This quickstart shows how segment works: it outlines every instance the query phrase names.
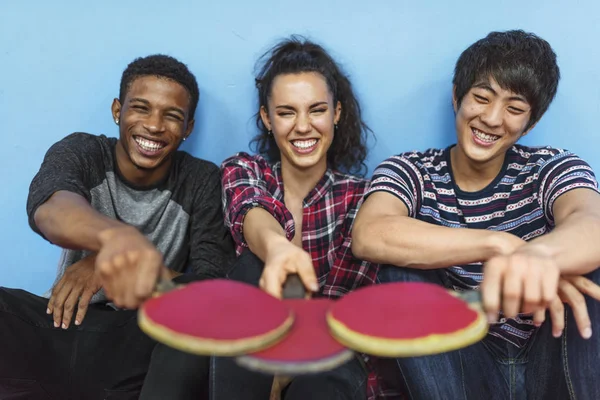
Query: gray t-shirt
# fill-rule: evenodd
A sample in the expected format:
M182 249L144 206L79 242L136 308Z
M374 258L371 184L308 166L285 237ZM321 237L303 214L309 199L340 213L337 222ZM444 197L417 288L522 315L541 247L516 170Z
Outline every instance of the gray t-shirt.
M48 150L40 169L30 185L27 207L30 227L42 236L34 221L35 212L53 193L64 190L81 195L100 213L133 226L146 235L163 255L167 267L176 271L193 273L205 278L223 277L234 253L232 241L224 225L221 202L220 169L213 163L196 158L183 151L174 152L170 172L162 181L150 187L136 187L123 178L116 165L115 150L117 139L83 133L73 133L55 144ZM56 283L62 276L66 268L88 255L88 251L64 249L60 258ZM102 290L93 297L92 302L106 301L104 294Z

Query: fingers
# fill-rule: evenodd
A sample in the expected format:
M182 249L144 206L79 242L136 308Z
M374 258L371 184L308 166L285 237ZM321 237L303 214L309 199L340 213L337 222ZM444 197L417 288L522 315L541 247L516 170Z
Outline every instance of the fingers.
M275 266L265 265L260 281L260 285L261 289L275 297L280 299L282 296L282 288L284 283L287 276L286 272L283 268L279 268Z
M542 291L541 306L545 307L549 304L557 299L558 285L560 278L560 273L559 269L550 265L540 265L541 269L537 269L541 272L540 276L542 283Z
M75 325L81 325L85 317L90 301L94 294L91 290L84 290L79 299L77 310L77 313L75 317Z
M574 286L570 282L562 279L559 284L559 293L562 301L570 305L577 326L581 336L585 339L589 339L591 337L592 333L591 323L585 299L582 293Z
M538 311L545 312L546 306L547 303L542 301L543 295L542 296L543 288L543 283L540 276L540 270L536 268L529 270L526 278L523 283L524 290L523 293L523 300L521 308L521 312L526 313L535 313Z
M497 322L498 314L500 310L500 301L502 282L506 261L502 258L495 258L486 263L484 269L484 277L481 284L482 300L484 310L487 314L489 323L493 323Z
M55 288L50 299L48 309L52 310L53 319L54 323L54 327L57 328L62 326L63 315L65 303L73 288L73 284L67 280L66 275L60 280L63 282L58 290ZM67 327L62 327L65 329Z
M61 325L63 329L67 329L70 325L76 306L79 300L79 297L83 289L81 286L75 286L71 291L64 304L62 319L62 325Z
M152 248L147 248L142 250L136 251L131 250L113 255L108 259L97 257L97 266L99 274L102 279L106 293L117 306L123 308L134 309L138 307L142 301L149 297L152 293L156 284L158 276L163 266L162 255L156 250Z
M545 320L546 310L544 309L539 309L534 312L533 317L533 322L536 327L540 327L544 322Z
M52 290L51 295L49 299L47 308L46 313L49 314L53 314L56 301L56 296L60 293L65 282L65 277L63 274L63 276L59 281L54 287Z
M582 293L587 295L600 302L600 287L592 281L583 276L564 276L560 278L569 282Z
M561 336L564 329L565 321L564 306L561 300L558 297L551 301L548 307L552 326L552 333L553 337L557 338Z
M157 281L163 265L163 259L159 252L154 250L149 250L142 253L140 257L138 267L136 272L137 274L132 299L136 304L131 303L133 307L137 307L141 301L151 296ZM130 261L136 258L136 255L128 251L127 256Z
M312 261L309 255L306 252L299 262L297 268L297 272L301 280L308 291L313 292L318 292L319 288L315 271Z
M131 270L133 267L128 268L129 261L125 254L120 253L113 257L112 263L114 272L112 278L108 284L111 288L111 292L113 293L113 301L119 308L135 308L136 297L134 291L135 281L132 282L132 278L131 274L136 272Z

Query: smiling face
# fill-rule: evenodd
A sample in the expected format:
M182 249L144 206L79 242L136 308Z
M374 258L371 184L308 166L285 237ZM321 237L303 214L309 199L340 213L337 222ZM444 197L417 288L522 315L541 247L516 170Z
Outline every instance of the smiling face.
M190 98L186 89L177 82L167 79L154 76L143 76L135 79L128 89L122 105L118 99L113 100L112 112L114 119L118 121L120 134L117 146L117 160L120 171L126 179L134 183L148 185L162 179L170 167L171 156L178 148L181 143L192 131L194 122L189 114Z
M339 120L341 113L341 106L339 102L334 105L333 96L324 77L320 74L312 72L280 75L274 79L267 107L262 106L260 112L264 124L272 133L281 154L282 168L292 168L303 171L312 170L320 174L324 173L327 167L327 154L334 137L335 125Z
M501 88L494 79L487 81L481 81L472 86L463 98L459 108L456 104L458 99L454 98L454 106L456 114L457 150L464 157L473 163L480 165L497 162L502 163L505 153L523 136L533 127L525 131L531 116L531 106L523 96Z

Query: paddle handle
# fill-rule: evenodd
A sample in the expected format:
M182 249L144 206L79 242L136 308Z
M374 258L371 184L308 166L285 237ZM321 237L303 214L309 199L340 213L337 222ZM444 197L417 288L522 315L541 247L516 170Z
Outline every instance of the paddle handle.
M288 276L286 282L284 283L282 297L285 299L295 299L293 298L301 299L305 298L306 292L305 288L298 274L292 274Z
M174 289L177 285L172 281L168 271L166 268L162 268L155 287L153 295L162 294Z

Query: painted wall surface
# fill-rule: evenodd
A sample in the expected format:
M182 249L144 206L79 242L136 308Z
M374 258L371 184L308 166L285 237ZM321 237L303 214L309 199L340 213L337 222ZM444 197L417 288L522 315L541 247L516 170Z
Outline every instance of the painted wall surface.
M239 1L173 0L169 2L146 0L87 2L64 0L1 0L0 5L0 107L3 153L0 159L0 171L4 180L0 197L0 244L2 251L0 286L21 287L38 294L49 288L54 278L59 250L32 232L28 225L25 210L28 187L50 145L75 130L114 136L118 133L110 115L110 103L117 94L121 72L132 59L153 53L168 53L187 63L198 79L201 95L194 133L183 149L217 163L237 151L244 150L255 131L252 117L256 106L253 75L254 61L278 39L296 32L322 43L343 64L359 94L367 120L378 140L372 141L368 164L370 169L392 153L449 145L455 137L451 104L451 81L454 62L464 48L490 31L520 28L532 31L547 39L557 52L563 77L554 104L524 143L532 145L550 144L575 151L600 172L598 121L600 114L600 3L594 0L572 2L544 0L483 2L472 0L453 1L343 0L289 2L270 0Z

